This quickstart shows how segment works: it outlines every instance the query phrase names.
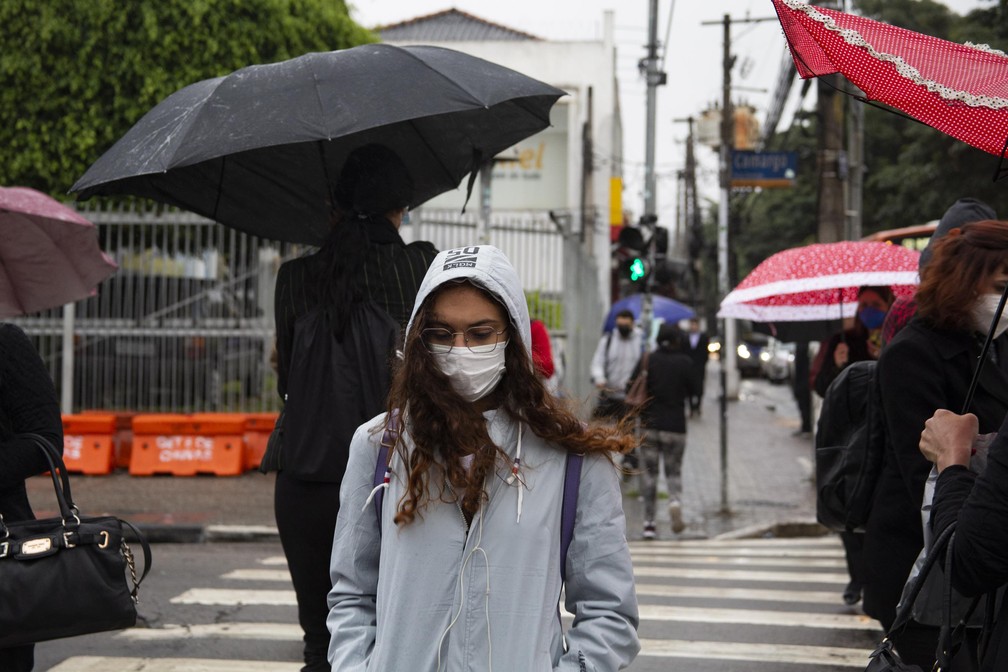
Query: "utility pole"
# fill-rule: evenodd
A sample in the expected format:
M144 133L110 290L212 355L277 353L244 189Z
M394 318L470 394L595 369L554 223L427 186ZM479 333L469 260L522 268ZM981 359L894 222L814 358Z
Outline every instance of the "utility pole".
M723 91L719 169L721 190L718 217L718 289L719 301L729 293L729 199L731 187L731 166L734 141L734 116L731 98L731 71L735 60L731 53L731 25L733 21L729 14L724 14L721 22L702 22L702 25L722 24L723 30ZM733 319L720 318L718 331L721 337L721 349L719 353L721 497L721 513L726 514L730 513L728 493L727 404L730 389L733 397L737 397L738 380L735 323ZM734 23L753 23L765 21L777 21L777 17L736 19Z
M720 160L720 197L718 217L718 298L724 298L729 293L728 274L728 236L731 159L733 144L733 113L731 99L731 71L734 61L730 51L731 16L726 13L723 18L723 91ZM719 370L720 396L719 401L720 431L721 499L721 513L731 512L727 488L728 476L727 451L727 428L728 370L734 370L736 362L734 320L721 318L719 328L722 346L719 359Z
M656 255L655 245L657 222L655 162L655 138L657 87L666 84L667 74L659 69L658 60L658 40L657 36L658 0L649 0L649 12L647 56L638 63L639 72L645 75L647 88L646 109L646 136L644 212L641 218L641 228L650 227L650 240L647 253L649 273L645 280L645 285L641 305L641 323L646 339L650 338L653 314L653 305L651 287L654 281L654 270Z

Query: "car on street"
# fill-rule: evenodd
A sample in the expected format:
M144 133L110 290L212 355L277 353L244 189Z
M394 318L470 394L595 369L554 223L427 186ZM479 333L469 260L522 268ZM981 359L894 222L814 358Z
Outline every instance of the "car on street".
M783 384L793 379L795 352L796 343L786 343L770 337L766 348L761 355L762 374L769 382L777 384Z
M742 378L759 377L763 375L762 361L770 355L765 351L770 337L757 332L747 332L739 337L736 349L736 367ZM718 336L712 336L708 348L713 360L720 356L721 344Z

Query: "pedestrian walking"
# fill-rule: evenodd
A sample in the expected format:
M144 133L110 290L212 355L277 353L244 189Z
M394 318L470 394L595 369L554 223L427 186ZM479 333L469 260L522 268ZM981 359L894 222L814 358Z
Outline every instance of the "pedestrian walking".
M656 539L656 484L659 474L659 459L663 460L669 497L668 510L672 533L681 533L685 527L682 512L682 463L686 445L686 426L685 407L698 393L699 382L696 375L695 361L684 351L688 336L673 324L662 324L657 335L658 348L643 358L630 381L645 374L648 400L640 412L644 438L639 450L643 467L641 478L644 507L643 539Z
M930 261L923 268L917 296L917 316L884 347L877 367L885 424L886 452L865 531L863 555L865 613L878 620L887 631L892 625L904 585L924 542L921 513L924 488L932 465L919 453L919 439L927 420L940 408L962 409L985 334L989 327L1008 276L1008 222L990 220L970 223L953 229L935 243ZM993 342L969 410L978 417L981 433L995 432L1008 410L1008 338L999 335ZM939 615L918 613L902 632L893 633L893 640L906 662L931 667L938 639L938 622L924 622Z
M518 274L498 248L480 245L439 253L423 281L407 330L404 357L394 377L387 412L360 427L353 438L333 545L329 624L332 635L329 658L332 669L347 672L362 670L616 670L628 666L640 648L637 636L638 612L614 452L630 449L635 439L608 425L586 425L548 392L533 367L529 315ZM563 510L568 458L583 454L574 512ZM557 607L562 587L567 610L577 616L565 634ZM566 553L561 536L565 520L574 526ZM379 461L382 443L389 448L385 462Z
M349 332L386 330L382 317L395 324L405 324L420 282L437 250L428 242L405 244L398 232L412 202L412 181L400 158L381 145L365 145L349 155L335 186L336 207L331 233L317 253L283 263L279 270L275 290L278 392L286 400L284 429L275 487L275 507L277 526L297 597L299 621L304 632L304 672L330 671L326 657L330 639L326 625L330 554L338 509L339 491L353 431L364 420L380 410L387 388L370 396L379 398L374 408L365 408L363 386L388 375L384 361L375 370L363 372L357 381L343 371L337 376L325 369L330 349L349 348L373 335ZM292 382L310 379L324 382L324 391L293 389ZM309 454L292 455L295 434L306 436ZM356 317L363 314L379 319L375 325L362 327ZM312 372L291 368L294 361L316 369ZM377 307L381 314L361 312L365 305ZM325 324L324 331L314 332L311 325ZM343 359L353 361L360 353L353 351ZM291 423L294 410L303 421Z
M700 321L696 318L690 318L688 325L688 332L686 346L686 352L693 362L695 375L698 382L697 392L689 398L690 410L690 417L699 417L702 413L702 402L705 388L706 368L710 354L709 349L709 336L700 327Z
M27 495L25 479L48 471L48 463L34 440L19 437L20 434L31 433L41 435L62 453L63 439L61 416L54 386L42 359L20 327L7 323L0 323L0 475L0 513L7 522L35 519ZM0 650L0 670L7 672L30 672L34 666L34 643Z
M594 418L618 420L626 416L625 393L628 381L642 353L643 336L640 330L635 327L635 317L631 310L625 309L618 312L615 319L615 330L605 333L599 341L591 363L591 378L599 393L599 399L593 413Z

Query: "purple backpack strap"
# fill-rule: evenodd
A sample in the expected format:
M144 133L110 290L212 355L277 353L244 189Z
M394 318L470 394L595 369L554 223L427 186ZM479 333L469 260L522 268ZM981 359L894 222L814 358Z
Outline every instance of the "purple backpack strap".
M561 516L561 541L560 545L561 559L560 571L562 581L566 581L566 562L568 550L573 534L575 522L583 456L582 454L567 453Z
M398 409L392 411L383 433L376 462L373 480L373 487L377 487L385 481L385 473L391 458L389 451L394 448L398 440L400 427ZM379 527L379 534L381 531L383 496L386 488L382 488L376 491L373 502Z

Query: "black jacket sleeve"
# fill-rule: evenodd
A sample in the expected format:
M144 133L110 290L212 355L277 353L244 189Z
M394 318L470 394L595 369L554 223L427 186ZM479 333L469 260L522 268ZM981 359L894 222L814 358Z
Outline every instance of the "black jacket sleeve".
M24 480L47 470L47 462L34 442L16 436L23 433L35 433L47 438L61 454L63 447L62 422L54 385L44 364L31 342L22 330L14 325L4 324L0 326L0 413L3 417L4 439L0 444L0 491L22 485Z
M939 533L953 521L957 521L953 550L953 586L965 595L977 595L996 588L1008 582L1008 417L989 448L987 468L977 477L964 466L948 467L938 476L931 515L931 524L935 533Z

